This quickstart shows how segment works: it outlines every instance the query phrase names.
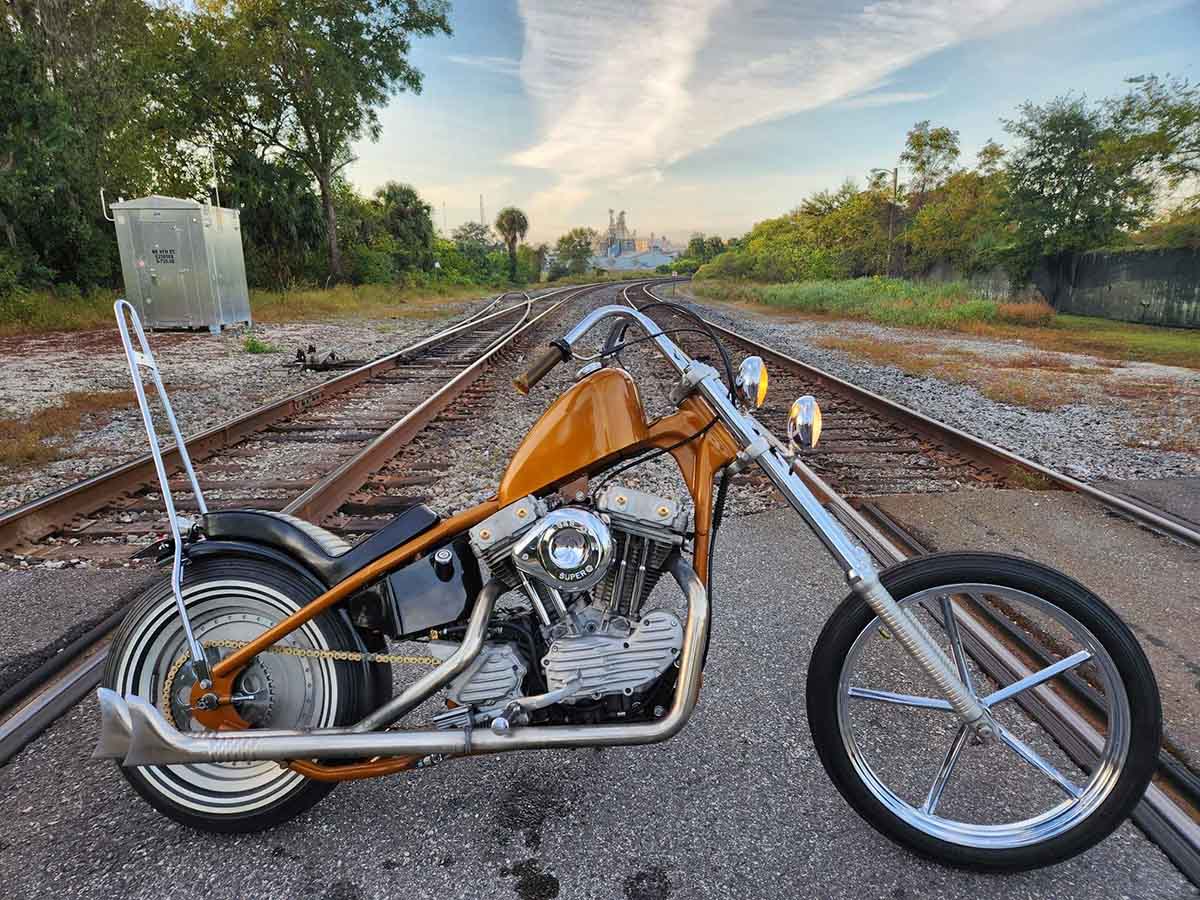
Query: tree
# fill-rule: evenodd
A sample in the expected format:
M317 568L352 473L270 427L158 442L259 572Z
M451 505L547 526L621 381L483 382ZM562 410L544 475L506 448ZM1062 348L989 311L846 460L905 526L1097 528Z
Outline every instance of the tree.
M556 244L556 256L567 268L571 273L580 274L586 271L593 252L593 246L598 241L600 236L594 229L585 227L575 227L560 237Z
M1020 118L1005 122L1006 129L1022 142L1011 154L1005 169L1008 185L1002 211L1015 228L1017 243L1012 267L1020 274L1027 274L1041 256L1054 257L1057 265L1067 253L1105 246L1124 229L1138 225L1148 215L1152 194L1150 183L1138 174L1136 160L1127 154L1110 152L1111 142L1120 136L1100 109L1089 107L1083 99L1066 95L1041 106L1027 103L1020 107Z
M836 191L826 189L818 191L803 200L795 212L814 217L819 217L830 214L851 200L859 192L855 183L852 179L846 179Z
M977 169L982 175L989 176L997 173L1000 169L1007 152L1005 148L990 138L977 153Z
M924 202L928 193L940 185L950 173L960 154L958 131L943 126L931 127L929 120L922 120L914 125L907 134L904 151L900 154L900 163L910 169L913 177L910 187L910 196L914 209L919 209Z
M495 236L486 224L469 221L461 225L452 232L452 238L458 250L470 264L478 275L486 276L488 272L488 256L498 245Z
M1155 76L1141 76L1128 80L1135 88L1124 97L1109 103L1115 126L1121 134L1122 141L1110 144L1109 149L1150 165L1171 189L1177 189L1188 182L1193 182L1190 206L1200 206L1200 186L1195 183L1200 177L1200 85L1181 78L1161 79Z
M268 284L274 287L287 287L300 276L309 254L318 250L325 237L322 209L308 173L288 158L264 159L247 150L234 157L223 172L220 187L222 202L239 210L248 279L252 284Z
M497 216L495 223L496 230L502 237L508 250L509 260L509 272L510 280L516 280L517 258L517 245L525 236L529 227L528 220L524 212L515 207L510 206L502 209Z
M395 241L394 262L397 271L428 268L432 263L432 246L434 231L431 206L423 201L413 186L390 181L376 191L374 197L382 212L382 225Z
M305 166L318 184L325 219L331 277L338 279L342 272L334 194L335 176L352 161L349 144L365 135L377 140L381 131L377 111L391 95L406 90L419 94L424 76L407 59L413 35L451 34L446 0L258 0L229 3L214 0L202 5L190 34L180 45L185 78L192 85L192 108L209 111L210 132L217 136L251 133L261 146L276 147Z
M1005 231L1000 208L1004 178L1000 171L988 171L976 170L955 172L919 211L906 230L905 239L910 249L909 266L916 271L925 271L936 263L948 263L960 272L969 272L986 268L995 264L994 249L1005 240Z
M187 142L190 132L173 126L162 114L176 87L158 55L162 37L178 30L176 13L136 0L9 2L0 16L0 220L0 246L19 249L25 281L54 278L84 287L113 280L118 268L112 227L101 218L98 194L103 186L111 196L138 196L155 190L190 195L204 183L196 152Z

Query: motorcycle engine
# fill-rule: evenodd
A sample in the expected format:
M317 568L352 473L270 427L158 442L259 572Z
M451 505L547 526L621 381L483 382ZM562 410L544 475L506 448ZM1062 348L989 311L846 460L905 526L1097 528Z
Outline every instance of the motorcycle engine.
M550 509L543 500L530 496L510 505L470 530L470 545L495 578L528 597L537 616L547 650L541 660L527 661L541 668L547 691L560 694L556 702L571 705L603 700L620 711L643 696L677 660L683 641L683 625L673 612L665 609L643 610L643 604L662 574L668 555L681 546L688 532L688 515L678 502L615 484L611 484L589 501ZM492 649L506 657L518 650L512 645L498 645ZM479 695L464 682L461 693Z

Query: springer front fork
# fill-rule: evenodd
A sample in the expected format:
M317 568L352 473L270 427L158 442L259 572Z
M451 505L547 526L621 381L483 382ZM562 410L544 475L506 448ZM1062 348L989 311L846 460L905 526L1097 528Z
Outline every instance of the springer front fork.
M767 439L767 431L759 425L761 438L767 443L754 458L794 509L799 513L841 566L851 590L865 601L891 633L929 676L960 718L982 740L989 742L995 737L995 730L985 709L967 688L955 667L921 622L900 606L881 582L876 568L868 553L852 540L843 527L817 499L794 469L792 463L778 442Z

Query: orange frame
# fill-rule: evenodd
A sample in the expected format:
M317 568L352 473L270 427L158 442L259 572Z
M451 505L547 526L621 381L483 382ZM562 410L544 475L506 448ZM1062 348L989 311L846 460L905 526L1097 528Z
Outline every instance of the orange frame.
M497 496L458 513L364 567L211 667L212 685L207 691L194 684L192 704L210 690L219 697L232 695L233 680L252 659L312 619L364 587L416 558L419 554L485 520L502 507L530 493L547 493L581 477L601 471L617 459L655 448L669 448L690 493L695 509L695 545L692 568L706 586L712 518L712 487L716 474L736 457L739 446L721 422L711 424L715 414L703 398L687 397L677 412L647 425L633 380L624 370L602 369L585 378L555 400L523 440L503 478ZM197 719L212 728L246 728L231 706L224 704L216 709L197 711Z

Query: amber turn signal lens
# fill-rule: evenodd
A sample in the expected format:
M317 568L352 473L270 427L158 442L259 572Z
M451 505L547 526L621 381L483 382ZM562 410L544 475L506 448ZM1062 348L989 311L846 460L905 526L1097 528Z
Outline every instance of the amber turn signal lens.
M799 398L794 402L789 412L788 429L789 444L794 453L798 448L813 449L818 443L822 426L822 417L820 408L814 397L806 395Z
M766 368L761 358L757 356L749 356L741 363L735 381L735 392L740 406L744 409L753 409L761 407L766 397L768 386L768 377Z

